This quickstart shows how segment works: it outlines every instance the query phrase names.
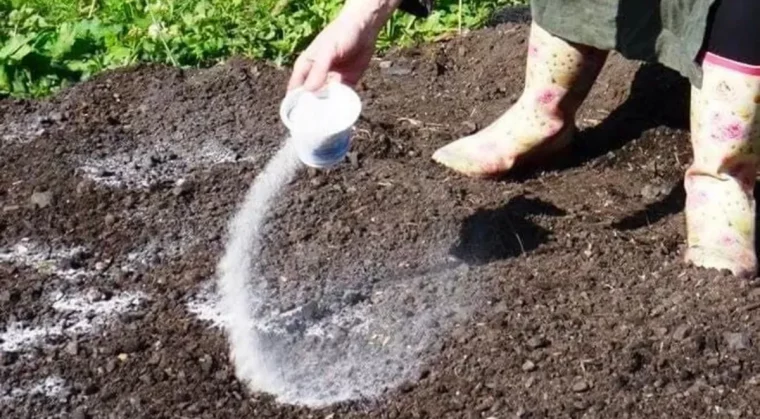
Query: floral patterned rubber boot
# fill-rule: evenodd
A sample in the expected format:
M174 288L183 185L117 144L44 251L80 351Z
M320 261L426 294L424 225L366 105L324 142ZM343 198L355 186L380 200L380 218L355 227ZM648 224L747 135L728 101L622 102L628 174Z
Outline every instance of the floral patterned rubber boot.
M685 257L686 261L699 267L728 270L737 277L754 277L757 272L757 260L755 248L755 207L754 190L758 160L757 152L760 138L760 67L750 66L725 59L708 53L703 62L703 85L701 89L692 88L691 111L691 132L694 160L685 176L688 247Z
M461 174L476 177L491 177L501 175L518 165L538 157L543 157L564 147L569 144L575 131L575 113L588 94L607 57L607 52L586 46L569 43L552 35L533 23L531 29L524 90L517 102L493 123L476 134L457 140L438 150L432 156L433 160Z

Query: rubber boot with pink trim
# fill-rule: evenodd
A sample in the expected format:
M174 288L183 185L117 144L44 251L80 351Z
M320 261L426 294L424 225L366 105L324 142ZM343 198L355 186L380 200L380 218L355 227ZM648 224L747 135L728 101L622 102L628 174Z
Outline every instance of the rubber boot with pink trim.
M552 35L533 23L531 29L524 90L517 102L493 123L474 135L460 139L436 151L432 157L437 162L462 174L475 177L491 177L501 175L523 162L546 156L567 146L572 139L575 129L575 116L579 107L588 94L606 59L607 52L585 46L569 43Z
M740 277L754 277L757 272L757 259L755 251L755 208L754 189L758 158L756 151L760 145L760 114L758 108L760 101L760 67L748 66L708 53L703 62L703 85L701 89L692 88L691 111L691 125L694 160L685 176L688 247L685 257L686 261L700 267L727 270Z

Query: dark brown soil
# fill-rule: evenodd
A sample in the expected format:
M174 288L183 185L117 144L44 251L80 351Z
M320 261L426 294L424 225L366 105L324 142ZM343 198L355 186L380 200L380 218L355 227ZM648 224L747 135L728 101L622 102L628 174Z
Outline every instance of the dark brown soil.
M432 267L447 254L470 266L453 291L469 311L436 335L415 376L373 400L352 401L315 410L279 404L264 394L249 396L233 375L223 334L187 312L186 303L213 274L224 245L225 227L248 186L284 137L277 111L288 72L239 60L212 69L188 71L148 66L105 74L42 102L0 101L0 254L25 239L54 248L84 246L88 251L60 263L96 273L73 281L12 262L0 263L0 331L18 321L39 325L62 316L50 307L49 293L97 289L104 301L126 291L141 292L149 297L137 310L79 338L74 351L69 337L49 339L34 348L0 355L0 418L86 417L107 418L340 418L344 417L513 418L635 418L754 417L760 413L759 288L721 273L687 268L681 261L684 241L681 176L690 159L687 128L688 82L668 70L612 57L580 115L581 133L573 149L546 166L496 182L465 179L434 164L429 157L435 149L490 122L515 100L522 87L527 26L509 23L442 43L389 54L390 67L376 62L360 88L366 108L354 142L355 161L328 172L303 172L278 202L262 264L270 287L282 295L281 306L300 304L329 289L363 289L372 281L388 284ZM11 391L54 374L70 386L58 399L33 394L11 398ZM218 145L232 153L215 163L197 151ZM31 204L34 192L49 192L50 206ZM131 263L128 254L149 246L140 263ZM112 163L84 170L82 162L105 159Z

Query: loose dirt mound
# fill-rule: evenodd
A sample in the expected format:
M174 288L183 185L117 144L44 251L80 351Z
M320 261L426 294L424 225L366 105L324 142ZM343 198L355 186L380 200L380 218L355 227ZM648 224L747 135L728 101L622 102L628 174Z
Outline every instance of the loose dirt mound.
M571 151L545 168L494 183L460 178L429 161L435 148L487 124L515 100L522 86L527 26L507 24L439 44L392 54L374 66L360 89L366 105L350 162L331 172L303 172L278 204L262 265L277 313L297 307L313 323L369 301L381 308L398 336L375 334L382 347L396 348L419 333L425 344L413 352L398 352L385 369L374 369L381 379L393 367L403 379L376 399L347 402L317 410L278 404L267 395L248 397L232 372L208 288L221 253L226 224L248 185L283 139L277 111L288 73L242 60L199 72L148 66L109 73L64 92L47 102L0 101L0 355L0 417L55 417L164 418L173 417L434 417L600 417L755 417L760 411L760 358L757 351L760 290L719 273L687 269L681 262L683 231L681 175L691 158L686 129L688 84L673 72L612 57L579 117L583 132ZM272 341L272 348L288 351L287 341Z

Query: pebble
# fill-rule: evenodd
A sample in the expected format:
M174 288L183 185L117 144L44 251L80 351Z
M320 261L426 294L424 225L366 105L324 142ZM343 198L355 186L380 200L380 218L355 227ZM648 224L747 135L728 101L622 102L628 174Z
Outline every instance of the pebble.
M326 181L323 177L314 177L310 182L313 187L320 187L324 185L325 185Z
M30 200L31 204L39 208L46 208L52 204L52 192L36 192L32 194Z
M408 75L412 73L412 70L409 68L397 66L392 66L390 67L385 69L385 73L388 75L393 76L404 76Z
M99 290L94 288L89 290L86 293L86 297L88 301L92 302L96 302L105 301L108 299L106 294Z
M176 183L173 190L173 194L176 196L180 196L185 195L191 192L193 188L192 182L188 181L184 179L179 179Z
M527 347L533 350L544 348L550 345L550 343L545 337L541 336L534 336L527 341Z
M68 119L67 115L61 112L57 111L54 111L49 114L49 119L50 119L54 122L59 122L64 121Z
M116 360L114 359L109 359L106 365L106 370L108 373L112 373L116 368Z
M744 333L738 333L726 332L723 336L730 350L745 350L751 348L751 342L748 334Z
M676 340L682 341L683 340L689 336L691 332L691 328L688 324L685 324L678 326L674 332L673 333L673 338Z
M522 370L526 372L531 372L536 370L537 368L536 364L530 360L528 360L524 362L522 366Z
M148 365L153 365L151 366L159 365L161 362L161 356L159 352L154 352L151 356L149 360L147 361Z
M355 152L351 152L347 153L347 156L351 165L353 169L355 169L359 168L359 165L358 152L353 151Z
M201 369L202 370L204 374L210 374L213 370L214 362L213 364L213 359L210 355L206 354L200 359Z
M666 195L669 191L665 185L659 185L647 184L642 188L640 193L643 198L647 200L651 200L657 198L657 197Z
M70 355L74 356L78 355L79 349L78 343L76 340L72 340L67 344L65 348L65 352Z
M584 380L579 380L574 383L572 387L572 391L576 393L582 393L587 391L591 388L590 387L589 383Z
M107 214L104 219L104 221L105 225L110 227L111 226L116 223L116 216L112 214Z
M471 135L477 132L478 131L478 127L474 122L470 121L466 121L462 123L462 124L464 128L463 135Z

